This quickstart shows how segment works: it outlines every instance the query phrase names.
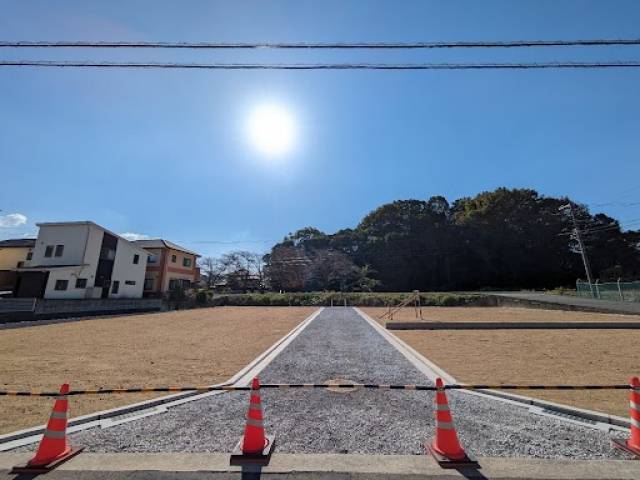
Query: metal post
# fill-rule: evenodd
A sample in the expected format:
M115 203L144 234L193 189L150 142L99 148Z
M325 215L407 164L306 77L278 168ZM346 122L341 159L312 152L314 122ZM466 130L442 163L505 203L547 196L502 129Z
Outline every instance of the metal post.
M599 285L599 279L596 279L595 286L596 298L600 299L600 293L598 283Z
M344 306L346 309L347 305L347 301L345 297L344 299Z
M621 301L624 301L624 296L621 288L620 281L620 277L618 277L617 281L617 285L619 296Z
M591 271L585 247L582 238L580 229L576 220L574 210L574 206L573 202L569 202L569 204L559 207L559 211L568 208L569 210L574 227L574 229L579 246L587 278L590 288L592 296L595 296L594 288L593 288Z

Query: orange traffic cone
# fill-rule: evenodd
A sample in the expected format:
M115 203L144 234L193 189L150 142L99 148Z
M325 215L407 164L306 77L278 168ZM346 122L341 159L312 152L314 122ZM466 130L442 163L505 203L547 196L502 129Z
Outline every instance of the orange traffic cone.
M84 447L76 448L70 447L66 434L68 415L68 405L67 394L69 391L69 384L63 384L60 389L60 395L56 397L54 407L35 456L23 466L18 466L13 468L12 472L19 473L42 473L48 471L81 452Z
M629 408L631 425L630 429L631 433L630 437L626 442L622 440L612 439L612 445L617 448L621 449L638 457L640 457L640 379L637 377L632 377L630 380Z
M275 438L273 435L267 436L264 429L262 408L259 390L261 386L257 377L252 380L250 401L243 438L238 443L232 453L230 463L232 465L268 465L274 446Z
M436 382L436 408L435 412L436 428L436 436L430 444L424 445L428 451L443 468L472 467L478 467L478 463L474 460L467 456L459 442L449 407L442 379L437 377Z

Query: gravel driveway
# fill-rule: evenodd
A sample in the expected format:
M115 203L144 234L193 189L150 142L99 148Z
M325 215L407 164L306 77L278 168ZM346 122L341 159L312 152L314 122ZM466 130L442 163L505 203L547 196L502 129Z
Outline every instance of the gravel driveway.
M268 433L276 433L276 451L287 453L339 453L422 454L422 443L433 436L433 393L409 391L368 391L336 392L320 390L266 390L262 395ZM351 308L327 308L262 372L261 381L265 383L281 383L322 382L337 378L366 383L430 383L408 361ZM531 456L549 458L624 458L610 448L608 435L600 431L529 413L526 408L459 392L449 392L449 398L461 441L471 453L481 456ZM245 392L233 392L195 401L173 408L166 413L104 429L92 429L73 434L70 440L96 452L156 452L177 451L200 452L230 452L242 433L248 398Z

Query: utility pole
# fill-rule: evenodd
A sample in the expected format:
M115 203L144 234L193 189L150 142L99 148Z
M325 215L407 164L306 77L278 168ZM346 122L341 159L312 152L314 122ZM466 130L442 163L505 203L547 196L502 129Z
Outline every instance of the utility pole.
M568 209L574 226L574 230L578 243L584 266L592 297L595 297L593 287L592 276L590 266L587 255L584 243L583 242L581 232L575 216L574 207L573 202L570 202L566 205L561 206L558 210L564 211Z

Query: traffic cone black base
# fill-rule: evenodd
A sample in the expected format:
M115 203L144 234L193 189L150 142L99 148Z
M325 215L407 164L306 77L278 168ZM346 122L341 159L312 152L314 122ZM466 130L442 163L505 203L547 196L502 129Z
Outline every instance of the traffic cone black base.
M31 465L27 464L13 467L10 473L31 473L35 474L46 473L57 467L83 451L85 447L71 447L71 450L67 453L44 465Z
M270 460L275 444L275 435L265 435L267 443L261 453L243 453L242 448L243 438L241 438L232 452L230 460L230 466L256 465L265 466L269 464Z
M628 445L626 440L618 439L611 439L611 443L612 447L622 450L628 453L637 457L637 459L640 459L640 450L633 448Z
M431 455L439 465L443 468L472 468L479 469L481 468L478 462L473 458L465 454L464 458L458 459L451 459L437 452L430 443L425 443L424 446L427 453Z

